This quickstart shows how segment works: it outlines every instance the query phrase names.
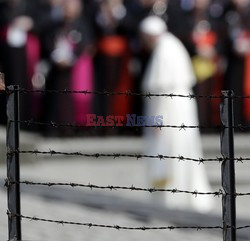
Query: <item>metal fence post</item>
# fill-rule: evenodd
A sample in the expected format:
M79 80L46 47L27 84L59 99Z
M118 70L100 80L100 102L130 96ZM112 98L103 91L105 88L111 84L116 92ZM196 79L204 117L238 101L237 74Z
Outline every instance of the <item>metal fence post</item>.
M19 186L20 176L19 153L14 151L19 150L19 131L20 127L19 118L19 86L11 86L7 88L8 95L7 100L7 116L8 120L7 125L7 152L8 150L7 159L7 178L8 183L7 187L8 197L8 212L10 213L8 217L9 237L9 241L21 240L21 220L20 216L11 215L14 214L21 215L20 200L20 184Z
M234 149L234 127L233 102L233 98L234 94L233 91L222 91L222 95L224 96L223 102L221 105L221 120L224 127L221 136L221 151L222 155L225 159L222 164L222 185L225 193L222 200L223 210L223 224L224 228L223 235L223 241L236 241L236 199L235 192L236 194L235 181L235 172Z

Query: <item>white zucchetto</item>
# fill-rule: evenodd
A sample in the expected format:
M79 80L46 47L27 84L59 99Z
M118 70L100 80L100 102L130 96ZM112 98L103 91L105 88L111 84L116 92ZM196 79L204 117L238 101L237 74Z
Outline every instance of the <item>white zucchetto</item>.
M156 36L161 34L167 31L167 26L165 22L160 17L156 16L148 16L150 17L146 17L140 24L140 30L141 32L149 35Z

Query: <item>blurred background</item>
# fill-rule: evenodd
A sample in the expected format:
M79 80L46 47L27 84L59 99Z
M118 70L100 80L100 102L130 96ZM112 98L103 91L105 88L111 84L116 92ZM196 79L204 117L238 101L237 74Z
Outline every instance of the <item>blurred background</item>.
M168 30L180 39L187 49L190 55L197 81L193 93L200 95L221 95L221 90L229 89L234 91L236 95L250 95L250 0L10 0L0 0L0 71L4 73L6 85L17 85L28 90L77 90L126 92L127 90L140 93L141 83L150 55L144 48L139 33L140 22L149 15L161 16L168 25ZM129 192L113 192L82 190L31 188L22 187L22 210L24 214L53 219L134 226L201 225L221 225L221 199L216 197L214 207L209 214L201 214L180 210L173 213L165 207L152 204L150 194ZM147 187L146 166L144 161L125 158L116 159L104 158L94 159L88 158L21 155L21 176L23 180L90 183L101 185L118 185ZM80 151L88 153L142 153L145 146L141 129L111 128L90 129L86 128L58 128L22 124L21 150L53 150L65 152ZM47 92L43 94L32 93L20 95L21 120L33 120L42 122L73 123L84 126L86 122L86 114L92 113L104 116L113 115L124 116L128 114L143 115L143 97L133 97L92 95L55 95ZM120 240L170 240L222 240L222 233L218 231L154 231L146 233L86 229L39 223L23 220L23 228L24 240L65 240L108 241L111 237ZM199 118L200 124L208 127L220 125L219 107L220 99L200 98L198 102ZM220 138L214 129L202 129L202 144L205 158L220 156ZM6 106L6 98L0 95L0 176L2 181L6 176L5 156L6 152L5 142ZM235 124L250 125L250 99L235 100ZM242 192L249 192L249 163L237 163L236 168L237 191ZM208 163L206 169L213 192L221 188L220 163ZM2 217L0 223L0 236L7 240L6 192L1 187L0 194L0 210ZM249 157L248 135L238 133L235 138L236 156ZM239 220L247 219L245 223L249 224L249 197L239 197L237 201L237 211ZM239 240L249 240L249 233L240 231Z
M169 30L181 40L187 49L191 57L197 81L193 91L199 95L220 95L222 90L229 89L234 90L236 95L250 95L250 33L250 2L245 0L113 0L17 0L0 0L0 71L5 73L6 85L18 84L22 88L33 90L65 90L63 89L98 91L124 91L140 92L141 82L147 62L150 56L142 45L138 28L140 23L148 15L158 15L166 21ZM43 95L33 94L28 94L21 97L21 120L31 119L41 121L72 122L83 125L86 121L86 114L92 113L105 116L110 115L143 114L143 100L139 97L87 95L89 96L75 95L59 96L48 94ZM212 100L204 98L198 101L200 125L211 126L220 124L219 111L219 100ZM237 124L250 124L250 100L236 101L235 116ZM72 131L66 130L58 132L52 131L48 128L25 128L47 135L75 135ZM97 135L116 134L141 134L130 130L98 130ZM1 113L4 113L5 101L2 96L0 102ZM5 115L1 115L0 123L3 124L7 121Z

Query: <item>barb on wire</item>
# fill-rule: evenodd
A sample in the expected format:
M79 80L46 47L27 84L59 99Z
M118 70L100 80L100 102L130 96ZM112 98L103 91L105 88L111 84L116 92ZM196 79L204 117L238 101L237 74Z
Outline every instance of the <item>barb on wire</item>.
M75 187L86 188L93 190L93 189L106 190L115 191L119 190L123 190L146 192L151 193L162 192L166 192L174 194L190 194L195 196L195 197L199 195L211 195L215 197L217 196L218 197L224 195L224 192L221 190L213 192L201 192L196 190L194 191L190 191L180 190L176 188L174 189L166 189L148 188L144 188L132 186L116 186L114 185L102 186L90 184L69 183L65 183L45 182L39 182L25 181L15 182L7 181L6 179L6 185L21 184L35 186L45 186L50 187L61 186L65 186L75 188Z
M223 227L219 226L173 226L145 227L147 226L139 227L132 227L116 225L96 224L95 223L75 222L59 220L55 220L42 218L28 216L15 214L8 211L7 215L14 217L18 217L32 221L36 221L52 223L64 225L71 225L82 226L90 228L102 228L120 230L142 231L159 230L169 230L169 231L177 229L191 229L199 231L202 230L220 229L223 230Z
M91 126L81 125L73 123L57 123L52 121L50 122L42 122L30 120L20 120L22 121L8 120L11 122L17 122L21 124L24 124L28 126L33 125L43 126L47 126L57 128L65 127L78 128L92 128L96 129L101 128L124 128L122 127L134 129L141 128L154 128L158 129L167 128L172 128L181 130L192 129L219 129L219 130L223 128L233 128L231 127L224 127L219 125L217 126L212 126L192 125L184 125L186 124L178 125L142 125L144 126L133 125L129 126L125 125L101 126L103 125L97 126ZM241 126L240 128L245 128Z
M207 162L223 162L224 160L228 160L228 158L221 157L211 158L197 158L199 159L186 157L179 155L181 156L170 156L158 154L159 155L153 155L133 154L127 154L115 153L111 154L99 153L95 153L91 154L79 152L63 152L52 150L47 151L31 150L9 150L7 153L8 155L17 154L17 153L22 154L44 155L55 156L55 155L74 156L79 156L84 157L95 158L110 157L115 159L117 158L121 158L125 157L127 158L144 159L144 158L151 159L158 159L162 161L166 160L167 159L172 159L180 161L191 161L196 162L200 164L203 164ZM241 163L244 159L245 158L240 158Z

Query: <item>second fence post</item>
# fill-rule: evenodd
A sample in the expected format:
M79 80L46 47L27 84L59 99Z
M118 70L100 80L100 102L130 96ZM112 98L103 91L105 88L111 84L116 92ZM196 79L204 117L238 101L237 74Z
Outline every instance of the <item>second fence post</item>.
M12 241L21 240L21 220L20 213L21 215L20 200L20 185L19 183L20 179L19 152L19 128L20 130L19 123L19 86L11 86L6 90L8 91L7 104L7 116L8 120L7 125L7 173L8 181L7 179L8 186L7 184L8 192L8 207L9 217L8 221L9 233L9 240Z
M221 105L221 120L224 128L221 134L221 153L224 158L222 165L222 185L225 193L222 201L223 205L222 210L223 208L223 227L224 225L223 240L226 241L236 241L236 199L235 192L236 194L235 181L235 171L234 148L234 125L233 102L233 97L234 95L232 91L222 91L223 97L223 102Z

